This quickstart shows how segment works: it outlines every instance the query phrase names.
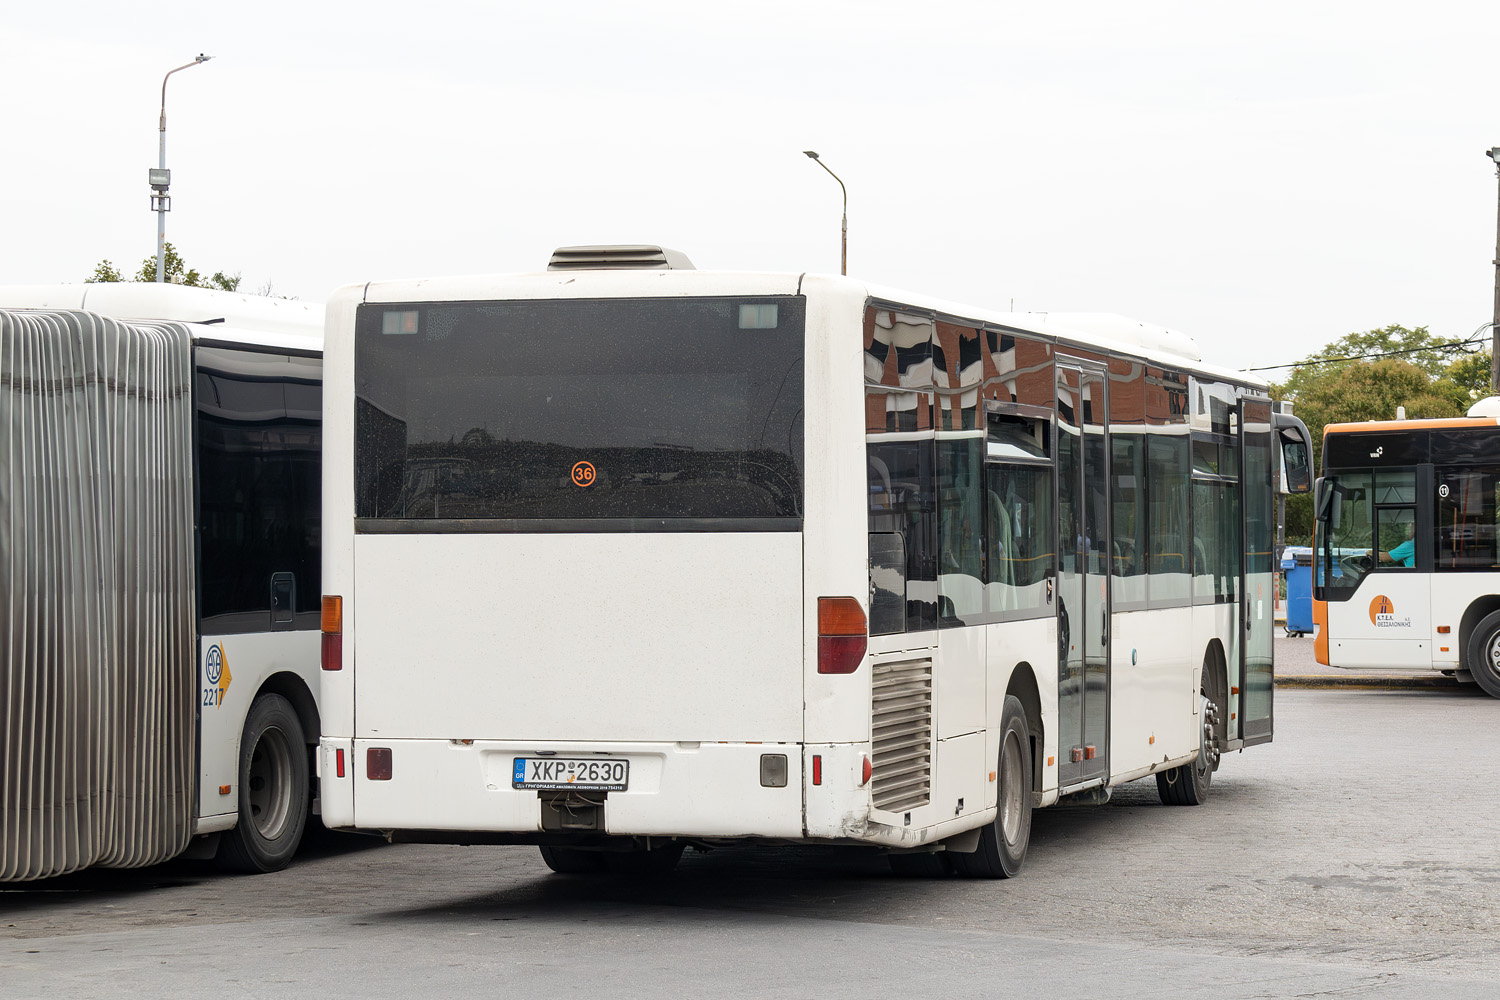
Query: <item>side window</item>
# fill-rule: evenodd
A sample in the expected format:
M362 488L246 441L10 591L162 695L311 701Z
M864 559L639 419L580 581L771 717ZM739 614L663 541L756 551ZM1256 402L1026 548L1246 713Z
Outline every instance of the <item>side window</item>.
M320 360L256 352L199 347L196 352L196 372L201 616L204 633L258 632L291 628L317 629L320 596L321 368Z
M1373 567L1371 552L1374 535L1374 515L1372 477L1370 472L1341 471L1324 479L1324 495L1328 497L1328 514L1326 520L1319 522L1314 579L1320 600L1346 601Z
M1497 502L1497 485L1500 481L1500 470L1443 467L1437 470L1436 537L1435 568L1442 571L1490 570L1500 567L1500 555L1497 551L1497 522L1500 518L1500 506Z
M1147 441L1147 464L1149 519L1149 598L1152 607L1178 606L1187 602L1192 595L1190 577L1193 546L1189 530L1190 490L1189 468L1190 444L1186 435L1152 434Z
M1375 564L1381 568L1398 569L1414 568L1416 564L1416 519L1415 514L1416 474L1414 469L1376 470L1373 476L1375 514L1373 550L1371 554Z
M985 612L983 572L984 550L983 522L984 514L984 486L982 480L984 439L978 435L956 439L946 438L937 440L939 624L957 624L977 621Z
M1146 523L1148 517L1146 471L1147 454L1144 435L1118 432L1111 437L1112 512L1114 589L1116 610L1145 607L1147 595L1147 556Z
M1015 619L1050 614L1049 589L1055 570L1053 499L1053 472L1049 466L990 464L986 469L987 535L989 547L987 589L989 613L993 616Z
M932 440L873 442L867 445L868 489L868 522L871 590L871 635L929 629L936 626L937 608L936 506Z

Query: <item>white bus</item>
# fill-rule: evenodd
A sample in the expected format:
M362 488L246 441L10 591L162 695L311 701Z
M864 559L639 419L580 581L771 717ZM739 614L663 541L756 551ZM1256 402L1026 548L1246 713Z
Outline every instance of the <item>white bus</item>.
M1323 664L1356 669L1428 669L1474 680L1489 695L1500 698L1500 504L1500 418L1477 417L1328 424L1323 438L1323 478L1319 481L1314 558L1315 656Z
M0 880L35 879L94 865L135 868L189 852L240 871L269 871L287 864L297 846L312 802L318 715L322 306L176 286L132 283L0 288L0 646L5 682L0 689Z
M883 847L899 870L1007 877L1022 866L1033 806L1106 797L1108 787L1154 774L1166 802L1199 803L1222 753L1272 739L1273 523L1277 431L1263 382L1201 364L1187 337L1117 318L1011 315L951 305L834 276L695 272L681 255L647 246L560 249L546 272L514 276L381 282L344 289L330 301L327 328L323 822L409 841L535 843L555 871L670 869L683 850L752 838Z

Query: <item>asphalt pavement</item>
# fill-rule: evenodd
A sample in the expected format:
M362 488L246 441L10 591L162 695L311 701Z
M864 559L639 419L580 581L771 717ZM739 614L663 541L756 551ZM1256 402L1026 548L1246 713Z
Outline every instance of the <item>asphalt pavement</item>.
M369 839L329 838L277 875L230 878L188 861L135 872L92 872L0 890L0 997L479 997L1046 997L1068 994L1109 997L1494 997L1500 994L1500 858L1492 834L1500 793L1491 746L1500 704L1468 688L1416 690L1277 690L1275 743L1226 757L1205 806L1163 807L1150 780L1119 788L1109 806L1039 810L1025 872L1002 882L894 878L880 857L859 849L762 845L689 854L675 874L652 881L550 874L531 848L386 845Z

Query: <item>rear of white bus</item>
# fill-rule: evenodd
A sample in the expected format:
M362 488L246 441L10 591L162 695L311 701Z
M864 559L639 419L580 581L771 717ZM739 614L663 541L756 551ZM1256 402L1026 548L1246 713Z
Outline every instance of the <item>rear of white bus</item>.
M837 825L842 808L866 804L858 744L868 739L868 680L826 674L828 669L856 671L864 656L864 601L825 602L824 629L852 634L819 638L818 596L866 593L861 449L845 448L806 398L847 398L844 415L858 442L860 386L858 320L862 297L844 288L812 319L797 276L599 273L361 286L330 304L326 374L324 726L321 796L325 824L382 832L396 839L644 848L667 838L807 837L805 784L823 781L824 753L807 755L804 705L821 719L819 737L841 740L825 754L848 800L816 809ZM831 522L835 506L854 515L805 546L804 525ZM849 712L830 707L830 682L850 686ZM816 351L807 348L809 322L830 332ZM828 486L809 489L809 463ZM803 585L812 564L820 589Z

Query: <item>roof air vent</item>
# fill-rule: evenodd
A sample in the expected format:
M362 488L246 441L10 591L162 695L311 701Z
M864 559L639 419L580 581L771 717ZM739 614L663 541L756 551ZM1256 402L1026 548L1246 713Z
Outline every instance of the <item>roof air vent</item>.
M548 265L548 271L619 269L637 270L696 269L687 256L679 251L652 245L602 245L592 246L563 247L555 250Z

